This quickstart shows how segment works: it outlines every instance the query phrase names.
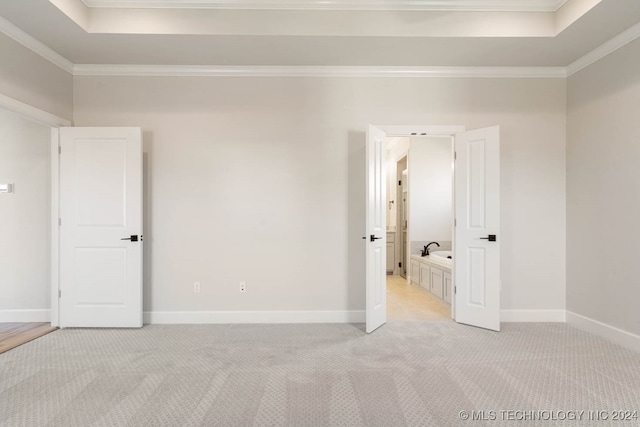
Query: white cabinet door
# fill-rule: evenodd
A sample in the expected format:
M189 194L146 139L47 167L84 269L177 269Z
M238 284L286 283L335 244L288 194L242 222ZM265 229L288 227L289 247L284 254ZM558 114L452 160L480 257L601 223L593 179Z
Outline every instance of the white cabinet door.
M386 146L386 133L379 128L370 125L367 133L366 144L366 194L365 198L366 208L365 216L366 230L365 241L366 271L366 332L369 333L386 323L386 188L385 166Z
M443 275L444 279L443 298L447 303L451 303L452 286L451 273L446 272L445 271Z
M430 270L431 270L430 266L425 263L420 263L420 285L424 288L428 290L430 289Z
M60 326L65 327L142 327L142 141L140 128L60 128L60 292Z
M421 263L417 261L412 259L410 262L410 265L411 283L415 284L420 285L420 267Z
M392 273L394 272L395 264L395 244L392 242L387 242L386 247L386 261L387 273Z
M440 298L443 298L443 271L438 269L434 267L431 267L430 272L430 289L432 293Z
M455 136L455 212L456 221L454 245L454 278L457 291L454 297L455 321L498 331L500 330L500 158L499 126L460 133Z

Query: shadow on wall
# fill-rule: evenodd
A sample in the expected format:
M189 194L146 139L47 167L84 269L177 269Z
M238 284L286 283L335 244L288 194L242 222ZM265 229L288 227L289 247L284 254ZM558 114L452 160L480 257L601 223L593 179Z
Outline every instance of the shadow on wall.
M143 228L144 243L143 256L143 312L152 310L152 254L153 250L152 231L152 221L151 208L153 200L151 166L151 144L153 139L151 132L143 132Z
M348 138L348 204L348 240L347 244L348 256L347 270L348 284L348 290L347 301L349 310L365 310L365 257L364 246L365 240L361 239L366 233L365 226L365 160L366 132L349 131Z
M589 105L601 99L610 97L614 94L623 93L628 91L632 88L640 86L640 75L637 71L637 59L633 52L634 46L640 44L640 40L636 40L615 52L608 58L608 61L601 61L594 64L587 69L572 76L568 80L568 101L569 107L578 108ZM616 78L608 78L609 74L609 61L615 60L624 65L616 67ZM583 81L591 81L596 78L599 84L595 85L589 84L589 91L573 89Z

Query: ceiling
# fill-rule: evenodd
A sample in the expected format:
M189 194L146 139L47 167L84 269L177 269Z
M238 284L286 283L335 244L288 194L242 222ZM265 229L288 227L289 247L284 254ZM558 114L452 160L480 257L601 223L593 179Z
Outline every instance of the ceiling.
M519 11L542 12L555 12L568 1L566 0L81 0L87 7L118 8L162 8L233 9L258 9L267 10L271 9L352 10L426 10L457 11L461 10L474 11Z
M127 64L229 66L421 66L510 67L565 67L607 41L640 22L640 0L395 0L194 0L1 0L0 16L75 64Z

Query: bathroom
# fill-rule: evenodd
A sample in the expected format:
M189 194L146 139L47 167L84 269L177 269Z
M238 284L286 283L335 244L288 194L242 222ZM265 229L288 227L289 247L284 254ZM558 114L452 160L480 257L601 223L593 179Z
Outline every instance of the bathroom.
M409 137L391 137L387 139L387 261L387 312L389 320L445 320L451 318L452 275L453 205L453 145L451 137L434 137L416 135Z

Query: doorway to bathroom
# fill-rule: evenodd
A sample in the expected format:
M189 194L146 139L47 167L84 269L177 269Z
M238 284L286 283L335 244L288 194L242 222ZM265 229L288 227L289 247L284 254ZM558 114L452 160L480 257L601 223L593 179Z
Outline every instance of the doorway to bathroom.
M434 321L451 319L451 289L453 225L453 140L451 136L436 136L411 135L386 138L387 212L386 248L387 268L386 286L387 290L387 320Z
M419 254L415 249L425 242L418 239L419 234L412 233L412 228L421 229L419 223L412 224L411 217L418 218L427 216L418 199L411 201L411 183L421 181L432 187L437 180L419 179L432 170L426 167L412 167L412 159L418 159L413 154L407 156L408 194L406 209L410 218L407 223L407 236L402 246L407 248L404 263L408 264L407 275L410 283L422 286L445 301L451 300L451 316L456 322L497 331L500 327L500 241L497 237L500 233L500 128L496 126L467 131L463 126L376 126L370 125L366 137L365 234L364 238L366 297L366 332L370 333L387 322L387 246L391 243L387 237L387 217L390 204L387 199L389 180L389 170L397 172L397 168L387 169L387 138L391 136L411 138L424 137L425 141L444 137L449 138L449 157L453 152L453 159L450 163L453 174L452 192L448 194L453 203L453 218L449 213L448 220L453 222L450 253L432 250L431 246L442 247L439 242L425 244ZM442 212L436 211L436 220L443 217ZM414 145L419 152L424 144ZM444 267L450 265L450 273Z

